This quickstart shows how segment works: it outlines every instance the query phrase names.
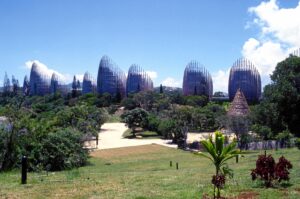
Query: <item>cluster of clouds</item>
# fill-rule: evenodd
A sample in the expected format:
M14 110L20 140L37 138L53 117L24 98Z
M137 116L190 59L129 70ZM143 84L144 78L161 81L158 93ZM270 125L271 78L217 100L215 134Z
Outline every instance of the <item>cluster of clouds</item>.
M270 82L270 76L274 70L277 63L283 60L300 47L300 0L296 7L292 8L280 8L278 0L270 0L265 2L261 2L258 6L249 8L248 11L251 16L253 16L251 21L248 22L245 27L246 30L254 27L259 29L258 36L247 39L243 45L241 52L244 57L252 61L257 68L261 75L263 86ZM212 74L212 78L214 83L214 91L220 91L227 92L228 88L228 81L230 72L230 68L226 70L220 70Z
M157 72L153 71L146 71L146 72L152 80L156 79L158 75L157 76Z
M269 0L271 1L261 3L256 7L252 7L248 9L249 14L254 15L253 20L247 24L246 28L250 28L253 26L259 27L259 34L257 38L249 38L244 44L242 50L243 56L250 59L257 67L262 77L263 83L267 83L270 81L269 76L274 70L276 66L276 64L284 59L295 50L300 47L300 0L296 7L292 8L280 8L278 0Z
M248 11L252 18L246 25L246 29L254 27L258 27L259 33L257 37L252 37L245 41L241 50L242 55L252 61L257 68L261 75L263 86L270 82L270 75L274 70L278 62L284 59L295 50L300 47L300 0L296 7L292 8L280 8L278 0L270 0L265 2L261 2L258 6L249 8ZM212 74L212 78L214 83L214 91L220 91L227 92L228 88L228 81L230 69L225 70L220 70ZM50 75L54 72L60 76L64 82L71 82L73 78L73 75L67 74L63 74L51 69L37 60L30 60L25 63L27 68L31 69L32 63L35 62L39 64L44 72ZM182 87L182 80L178 80L171 77L166 77L161 83L165 86L178 87ZM157 72L153 71L146 71L151 78L153 80L157 78ZM83 73L75 76L79 79L83 79Z
M182 87L182 80L177 80L171 77L167 77L166 79L162 81L162 85L164 86L173 87Z

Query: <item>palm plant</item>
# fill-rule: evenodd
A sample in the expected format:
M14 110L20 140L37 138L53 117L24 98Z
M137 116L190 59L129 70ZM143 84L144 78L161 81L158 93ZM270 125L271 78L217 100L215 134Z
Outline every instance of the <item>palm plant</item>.
M224 146L225 138L225 137L221 132L217 131L215 133L215 140L211 137L207 140L205 140L201 141L202 146L205 148L208 153L208 154L200 152L196 153L198 155L202 156L211 160L215 167L215 174L213 177L212 182L214 185L214 199L216 196L215 191L217 187L217 198L220 198L220 189L221 187L222 189L225 184L225 176L229 174L231 177L232 175L232 170L227 167L226 161L232 158L236 157L243 153L238 149L236 147L237 142L232 142L226 146Z

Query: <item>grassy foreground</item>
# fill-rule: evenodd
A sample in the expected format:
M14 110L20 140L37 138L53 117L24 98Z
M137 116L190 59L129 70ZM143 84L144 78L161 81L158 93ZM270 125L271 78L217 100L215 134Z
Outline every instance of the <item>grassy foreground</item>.
M211 175L213 174L213 167L209 161L201 157L196 156L191 153L155 145L149 145L145 146L133 147L98 151L93 153L88 166L68 171L47 173L29 173L27 185L20 185L20 171L14 171L0 174L0 198L93 198L140 199L155 198L159 199L190 198L201 198L206 194L212 195ZM228 163L235 172L234 179L228 181L225 189L221 195L230 198L246 198L247 195L253 198L300 198L300 152L297 148L277 151L267 151L273 154L277 161L279 156L284 155L294 165L291 174L290 185L285 188L261 188L258 183L251 182L250 169L255 168L255 162L259 153L255 154L247 155L236 164L234 159ZM175 162L179 162L179 170L176 170ZM171 159L173 162L173 167L169 166Z

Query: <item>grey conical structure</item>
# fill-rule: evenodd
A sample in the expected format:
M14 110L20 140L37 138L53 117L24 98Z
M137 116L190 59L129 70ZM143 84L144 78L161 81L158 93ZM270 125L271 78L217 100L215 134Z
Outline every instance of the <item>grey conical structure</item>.
M44 70L43 66L39 65L39 63L35 62L32 65L30 76L30 95L45 95L50 93L50 78L48 73Z
M30 87L30 83L28 78L27 75L25 75L23 83L23 87L22 88L23 94L24 96L28 96L29 95Z
M190 61L192 62L188 63L186 67L184 72L183 83L183 94L186 95L204 95L208 97L209 99L212 97L213 93L213 84L212 79L210 73L206 70L204 66L195 61Z
M261 97L261 79L260 75L258 71L252 62L245 58L241 58L236 61L231 68L230 72L228 88L229 97L230 101L232 101L238 89L240 89L244 95L248 102L257 102Z
M126 93L126 77L124 73L109 57L105 56L104 55L101 59L99 66L97 80L97 90L99 94L109 93L113 96L117 96L119 93L121 97L124 97Z
M96 88L96 84L94 79L90 73L86 72L84 75L82 85L82 94L93 93L95 92Z
M129 69L127 77L126 90L127 94L132 93L136 93L142 91L154 90L153 89L153 83L150 77L139 65L133 64Z
M59 93L64 94L68 93L67 92L67 88L65 84L63 82L62 77L58 74L54 72L51 77L50 90L51 94Z

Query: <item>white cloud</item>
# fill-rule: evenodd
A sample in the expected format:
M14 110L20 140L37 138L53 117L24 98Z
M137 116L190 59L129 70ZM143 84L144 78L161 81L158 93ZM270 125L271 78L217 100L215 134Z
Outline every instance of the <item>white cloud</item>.
M83 81L84 74L76 74L75 76L77 77L75 78L81 82ZM73 77L72 75L71 81L73 81Z
M25 67L30 70L31 70L32 65L34 62L39 65L39 69L45 74L47 74L50 78L54 72L55 73L59 76L62 81L67 83L72 82L73 78L73 75L67 74L62 74L52 69L51 69L46 65L38 60L29 60L25 62ZM82 81L83 77L83 75L79 74L81 75L76 75L76 78Z
M162 85L164 86L173 87L182 87L182 81L180 80L175 80L175 79L171 77L167 77L166 79L162 81Z
M229 69L225 71L221 70L220 70L217 72L212 74L213 86L214 93L215 92L220 91L228 93L228 82L230 71L230 69Z
M300 47L300 1L295 8L280 8L276 0L272 0L260 3L258 6L249 8L248 11L255 16L252 22L247 24L247 28L249 28L249 24L259 27L259 38L250 38L244 43L242 51L243 56L251 60L255 64L262 76L263 83L267 83L269 80L269 75L272 73L276 66L276 64L284 59L294 50Z
M252 61L259 71L262 76L268 76L273 72L275 68L277 63L281 61L287 56L288 52L284 50L281 44L273 41L261 42L253 38L249 38L245 43L243 47L243 56L246 57Z
M64 75L64 80L66 83L70 83L73 82L74 75L70 74L64 74L63 77ZM76 75L76 80L79 80L81 83L83 80L84 74L76 74L75 77Z
M298 7L292 8L280 8L276 0L271 0L268 2L263 2L259 5L257 7L253 7L249 8L249 12L255 14L256 18L255 17L254 22L261 28L261 32L262 36L268 36L273 37L279 41L286 43L292 46L300 46L300 1L297 6Z
M146 71L146 72L152 80L156 79L158 75L157 76L157 72L153 71Z

